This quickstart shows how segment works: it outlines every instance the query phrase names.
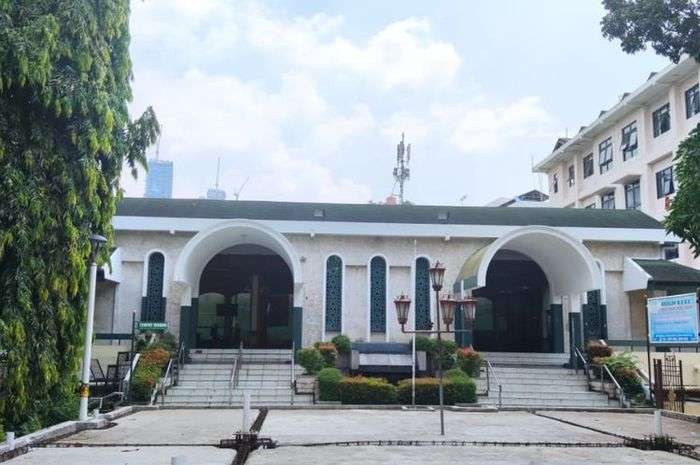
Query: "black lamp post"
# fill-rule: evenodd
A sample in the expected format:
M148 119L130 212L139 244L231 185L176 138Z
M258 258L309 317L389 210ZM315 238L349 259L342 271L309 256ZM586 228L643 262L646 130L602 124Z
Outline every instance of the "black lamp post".
M432 288L435 294L437 330L406 330L405 325L408 321L411 299L407 296L402 294L394 300L397 314L397 319L403 333L408 334L437 334L438 348L438 362L437 371L439 386L440 435L445 435L444 420L444 383L442 365L442 354L443 350L442 339L442 334L454 334L460 332L465 332L469 330L449 330L454 322L455 309L459 305L464 305L466 310L461 313L467 324L470 318L473 323L475 304L475 299L467 299L457 300L449 294L440 298L439 294L443 287L445 268L438 260L433 267L428 269ZM442 330L441 322L445 325L446 329Z
M90 256L90 271L89 284L88 307L84 345L84 349L82 369L82 382L80 390L80 398L79 419L85 422L88 418L89 382L94 318L95 294L97 271L96 259L99 252L108 240L102 236L97 234L92 234L90 238L91 249Z

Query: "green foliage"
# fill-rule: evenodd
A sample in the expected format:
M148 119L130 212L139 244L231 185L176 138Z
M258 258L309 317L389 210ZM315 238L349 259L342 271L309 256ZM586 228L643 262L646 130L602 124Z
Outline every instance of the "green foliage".
M23 2L0 0L0 197L0 289L0 347L7 348L6 390L11 393L0 405L5 428L23 434L67 415L63 408L53 409L52 404L71 405L75 396L80 351L83 345L88 283L89 235L93 232L105 235L112 244L111 220L120 194L119 179L125 163L133 172L145 162L145 149L156 140L159 129L154 113L150 108L135 122L129 116L131 65L129 54L129 0L40 0ZM98 260L104 264L110 253L107 246Z
M415 345L416 343L416 351L423 351L429 354L435 354L437 351L437 340L435 339L423 336L416 336Z
M382 378L358 377L344 378L339 384L339 389L340 399L343 404L355 404L366 405L375 404L379 405L390 404L395 404L397 401L397 391L396 386L392 385Z
M669 58L676 64L685 53L700 61L700 2L693 0L602 0L607 13L601 21L603 36L611 40L620 39L623 52L632 53L646 49L648 43L658 54Z
M336 401L340 400L339 385L343 377L342 373L336 368L332 368L328 367L321 370L318 375L319 388L321 401Z
M482 363L482 358L480 354L471 347L457 349L457 361L460 368L467 374L472 377L479 377Z
M298 356L299 364L306 370L307 374L314 375L318 373L324 367L325 363L324 357L318 349L314 348L305 348L299 350L297 354Z
M351 352L351 340L346 336L341 334L336 336L332 339L332 343L334 344L339 354L347 354Z
M448 405L452 405L456 403L472 403L476 402L476 388L474 382L467 376L463 373L459 375L459 370L449 370L450 376L446 376L444 380L444 403ZM416 397L415 404L422 405L435 405L439 404L439 380L435 378L417 378L415 387ZM412 399L412 381L409 379L399 381L397 390L399 403L404 404L410 404Z
M151 347L144 351L140 357L135 371L132 380L130 388L130 396L135 401L148 401L155 386L162 375L172 354L172 353L161 347Z
M643 388L641 380L637 374L636 367L636 359L634 355L628 352L623 353L600 358L595 360L599 363L606 365L618 382L628 398L634 398L643 392Z
M324 367L335 367L338 356L338 352L334 344L326 342L325 343L317 342L314 346L321 354L323 358L324 362Z
M674 157L674 173L677 189L676 194L670 205L670 211L665 220L664 224L667 230L688 242L695 257L700 256L700 126L699 124L679 146Z
M444 373L444 377L448 379L469 379L470 377L467 373L460 368L454 368L449 370L448 370Z

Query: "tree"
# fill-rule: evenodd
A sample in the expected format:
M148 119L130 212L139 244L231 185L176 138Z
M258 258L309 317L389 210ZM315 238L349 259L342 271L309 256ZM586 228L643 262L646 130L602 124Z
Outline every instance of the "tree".
M700 126L699 124L679 146L674 157L674 177L679 187L676 195L671 204L671 209L665 221L665 226L668 231L686 240L693 251L695 257L700 256Z
M646 49L647 43L660 55L670 58L674 63L678 62L683 54L688 54L700 62L700 0L602 0L607 13L601 21L603 36L609 39L620 39L623 52L633 53Z
M89 233L97 232L112 240L111 220L121 193L118 182L125 162L135 176L139 166L145 166L145 149L155 141L160 129L152 108L135 120L130 120L127 105L131 98L131 64L129 54L129 0L0 0L0 207L0 348L7 353L7 370L0 410L7 430L25 432L77 414L77 374L84 335L88 281ZM110 253L107 247L100 259L103 263Z
M632 53L645 49L647 44L651 44L656 53L669 58L676 64L685 53L695 58L696 62L700 63L700 0L603 0L603 4L608 12L601 21L603 35L610 39L620 39L623 52ZM677 187L677 193L670 206L670 210L664 222L666 229L688 242L695 257L700 256L700 126L699 124L679 146L674 157L674 176Z

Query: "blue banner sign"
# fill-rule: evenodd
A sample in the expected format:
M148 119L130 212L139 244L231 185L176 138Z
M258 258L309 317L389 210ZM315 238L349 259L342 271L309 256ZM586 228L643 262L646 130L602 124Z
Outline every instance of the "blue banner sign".
M647 299L649 331L649 339L651 344L696 344L700 342L699 333L697 297L695 293L652 298Z

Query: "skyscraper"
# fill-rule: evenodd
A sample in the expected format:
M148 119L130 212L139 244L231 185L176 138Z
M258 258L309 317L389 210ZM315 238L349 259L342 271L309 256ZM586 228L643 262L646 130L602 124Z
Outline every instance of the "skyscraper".
M173 162L161 160L157 158L148 161L149 168L146 179L146 185L144 197L149 198L172 198L173 170Z

